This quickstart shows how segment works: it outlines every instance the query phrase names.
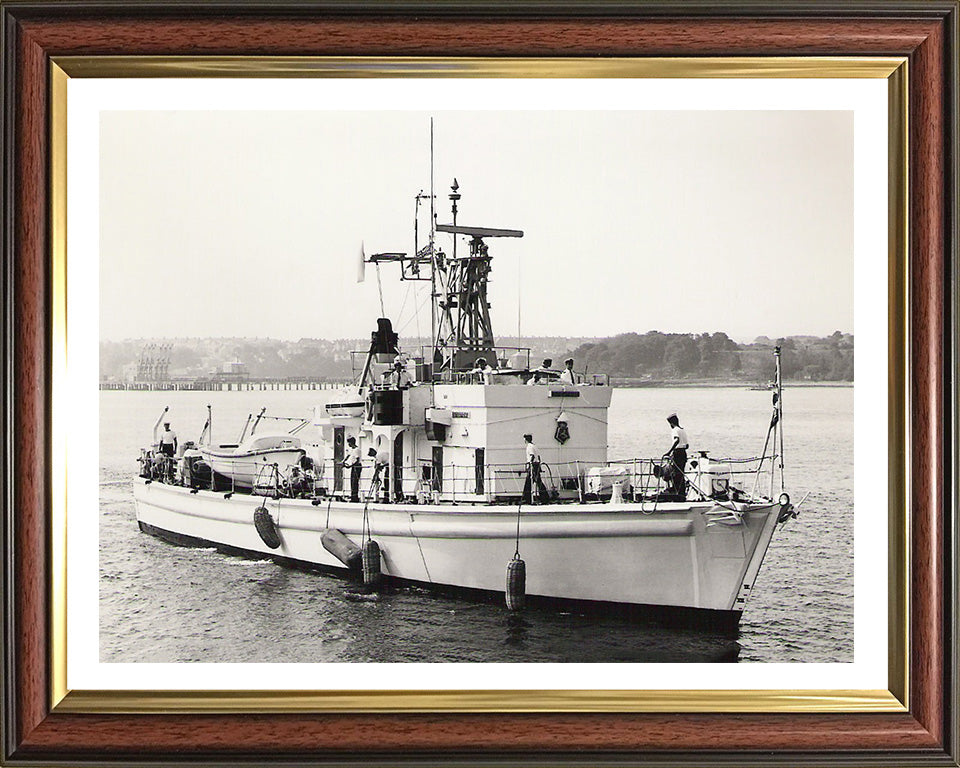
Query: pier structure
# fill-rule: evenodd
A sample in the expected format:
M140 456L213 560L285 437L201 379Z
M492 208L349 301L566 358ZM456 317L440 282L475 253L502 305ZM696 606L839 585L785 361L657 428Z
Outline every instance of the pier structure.
M105 380L100 382L100 390L105 391L253 391L302 390L324 390L337 389L350 384L348 380L332 380L297 377L293 378L264 378L227 381L211 379L170 379L162 381L123 381Z

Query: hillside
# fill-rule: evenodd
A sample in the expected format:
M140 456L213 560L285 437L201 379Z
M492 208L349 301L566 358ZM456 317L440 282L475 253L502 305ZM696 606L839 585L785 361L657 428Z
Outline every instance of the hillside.
M549 355L559 369L564 358L574 356L577 370L609 374L611 378L636 382L725 381L766 382L772 378L774 364L771 349L775 341L763 336L748 344L738 344L722 332L695 334L674 334L651 331L644 334L628 333L606 338L535 337L522 339L500 338L501 345L530 347L533 367ZM339 380L349 379L353 374L350 352L364 349L370 341L358 339L329 340L306 338L291 342L265 338L166 338L100 342L100 372L102 381L132 380L141 354L161 354L169 358L169 377L203 379L233 360L243 361L251 378L305 378ZM782 366L785 380L853 381L853 335L837 332L828 337L797 336L779 340L783 348ZM401 347L414 353L427 340L403 339ZM162 345L164 350L152 353L147 345Z
M608 373L612 378L637 380L668 381L688 380L766 382L773 378L775 364L771 349L778 341L782 348L782 372L785 380L852 382L854 370L853 336L837 332L826 338L805 336L789 337L775 341L765 337L759 337L751 344L738 344L722 332L696 334L669 334L653 331L643 334L629 333L580 345L573 352L577 369Z

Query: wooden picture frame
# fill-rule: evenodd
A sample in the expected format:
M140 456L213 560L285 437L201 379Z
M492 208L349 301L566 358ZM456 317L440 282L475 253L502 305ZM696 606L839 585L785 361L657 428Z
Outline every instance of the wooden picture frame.
M736 3L720 6L660 3L364 3L150 2L45 2L2 2L4 225L4 588L3 761L9 764L278 761L320 764L442 762L713 764L958 764L956 436L957 254L957 2ZM891 477L891 496L903 493L909 528L891 540L891 558L905 561L906 588L891 597L893 614L901 613L910 639L901 649L893 634L891 672L905 683L890 690L905 706L792 712L736 712L730 706L630 711L595 700L498 712L498 707L426 707L387 712L357 701L339 711L313 712L283 704L283 693L246 701L231 714L187 702L98 706L96 701L62 699L59 682L64 644L52 605L63 599L64 581L55 566L61 544L52 494L51 385L64 349L54 330L62 323L63 276L53 255L64 248L56 174L66 140L53 120L64 66L97 71L97 60L110 56L116 72L135 72L143 57L199 57L235 68L240 57L474 57L491 58L694 57L878 57L906 59L906 81L891 90L907 98L905 195L889 202L909 261L905 282L895 284L909 332L891 358L902 363L907 380L890 384L906 406L891 412L895 445L905 446L905 478Z

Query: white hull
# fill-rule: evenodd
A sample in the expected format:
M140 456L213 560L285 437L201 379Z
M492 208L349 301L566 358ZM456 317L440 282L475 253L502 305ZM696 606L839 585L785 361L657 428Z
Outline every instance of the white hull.
M780 507L776 503L745 508L742 524L706 526L711 502L660 503L654 512L651 503L525 506L521 513L519 551L526 564L526 594L547 598L731 612L739 617L775 529ZM328 500L315 507L309 500L267 498L192 490L137 478L135 482L136 513L142 529L188 541L217 543L250 554L278 557L329 568L346 570L343 564L321 546L321 535L326 528L338 529L359 545L362 539L363 505ZM429 584L499 592L504 590L506 568L516 549L517 507L388 504L369 504L368 529L382 551L382 572L389 577ZM272 550L263 543L253 523L253 513L261 504L268 508L280 534L281 547Z

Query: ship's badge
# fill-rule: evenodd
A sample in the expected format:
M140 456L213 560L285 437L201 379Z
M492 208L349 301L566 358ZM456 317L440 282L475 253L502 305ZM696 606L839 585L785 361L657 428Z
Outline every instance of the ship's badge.
M558 419L555 434L555 440L561 444L565 443L570 439L570 435L568 425L566 421L559 421Z

